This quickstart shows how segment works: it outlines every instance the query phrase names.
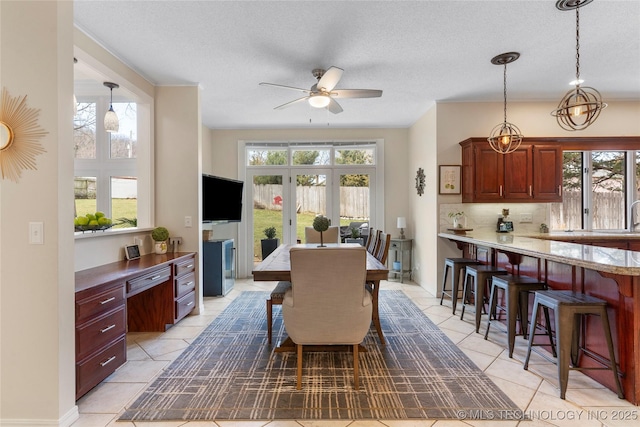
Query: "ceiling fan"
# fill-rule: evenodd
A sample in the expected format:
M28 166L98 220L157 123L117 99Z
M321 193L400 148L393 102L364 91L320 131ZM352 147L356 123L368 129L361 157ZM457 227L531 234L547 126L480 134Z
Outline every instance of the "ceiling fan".
M306 89L271 83L262 82L258 85L276 87L294 90L308 94L308 95L275 107L275 109L283 109L300 102L307 100L312 107L319 108L325 108L335 114L342 112L342 108L335 99L344 98L366 98L381 97L383 90L361 89L342 89L334 90L342 75L344 70L340 68L332 66L328 70L320 69L315 69L311 72L318 81L310 89Z

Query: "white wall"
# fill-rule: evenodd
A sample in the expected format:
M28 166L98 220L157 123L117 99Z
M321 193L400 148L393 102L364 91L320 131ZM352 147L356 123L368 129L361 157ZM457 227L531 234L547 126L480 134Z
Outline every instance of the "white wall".
M6 179L0 180L0 335L2 344L0 354L0 424L4 426L29 425L69 425L78 416L75 400L74 296L73 241L73 161L72 157L73 83L73 10L71 2L15 2L1 1L0 6L0 87L7 89L12 97L26 96L27 107L39 110L38 123L48 133L38 141L46 151L35 158L36 170L25 170L17 183ZM44 244L28 244L29 222L42 222L44 226Z
M608 100L609 105L596 122L584 131L576 132L563 131L549 112L557 107L557 102L509 102L508 107L508 120L520 128L525 137L559 137L618 136L640 136L640 102L619 102ZM436 147L438 165L452 165L461 164L461 152L459 142L470 137L482 137L487 135L495 125L503 121L503 103L438 103L436 107L437 114ZM437 204L419 204L413 207L413 217L424 219L417 223L420 228L416 232L417 236L429 235L436 232L440 218L440 204L461 204L461 195L438 195L437 177L427 191L436 196ZM421 253L419 261L428 263L421 270L438 271L437 278L430 277L429 281L422 280L420 284L430 290L436 289L439 295L444 258L450 256L459 256L460 252L452 242L437 238L437 257L424 258ZM423 121L428 119L434 113L430 110L411 128L412 138L427 140L433 136L430 128L424 128ZM423 152L412 143L410 155L410 160L428 162L432 152ZM483 213L495 208L497 213L503 207L499 204L490 204L487 206L469 207ZM526 204L509 204L514 212L525 212L530 210L531 206ZM426 237L421 237L416 244L418 248L429 243Z

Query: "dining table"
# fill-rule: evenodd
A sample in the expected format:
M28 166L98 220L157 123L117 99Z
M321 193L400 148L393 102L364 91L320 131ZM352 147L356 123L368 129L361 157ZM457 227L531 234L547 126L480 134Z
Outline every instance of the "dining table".
M254 281L291 281L290 249L293 247L312 248L318 248L319 244L282 244L266 258L256 265L252 272ZM366 283L370 285L372 297L372 322L376 329L381 344L386 344L381 327L378 306L380 281L388 278L389 271L387 266L381 262L374 256L367 251L366 270ZM356 243L325 243L324 247L347 247L360 246Z

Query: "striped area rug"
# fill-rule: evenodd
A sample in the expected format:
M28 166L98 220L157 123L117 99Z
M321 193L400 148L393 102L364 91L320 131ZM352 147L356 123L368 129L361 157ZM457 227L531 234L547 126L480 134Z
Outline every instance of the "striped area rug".
M304 353L303 390L296 390L296 355L292 353L275 353L267 344L265 308L266 292L244 292L229 305L183 353L161 374L121 416L119 420L215 420L334 419L462 419L472 414L475 419L496 419L498 414L518 412L517 406L492 383L421 311L401 290L382 290L380 297L380 316L387 346L380 345L373 327L363 343L368 352L360 353L360 391L353 391L352 355L345 352L316 352ZM285 335L280 309L274 307L274 342Z

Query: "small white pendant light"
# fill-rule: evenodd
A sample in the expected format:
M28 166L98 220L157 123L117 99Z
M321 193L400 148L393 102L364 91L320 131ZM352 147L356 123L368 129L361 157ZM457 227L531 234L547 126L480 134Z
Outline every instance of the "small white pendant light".
M518 127L511 123L507 122L507 95L506 86L507 64L513 62L519 58L520 54L517 52L509 52L498 55L491 59L491 63L495 65L504 65L503 89L504 99L504 119L503 123L496 125L492 130L489 138L487 139L492 149L497 152L503 154L507 154L516 150L521 144L523 137Z
M104 86L109 87L111 91L110 107L105 115L104 120L104 127L107 132L113 133L118 132L119 128L119 121L117 115L113 109L112 102L113 104L113 97L112 92L114 88L119 88L118 84L110 82L103 82Z

